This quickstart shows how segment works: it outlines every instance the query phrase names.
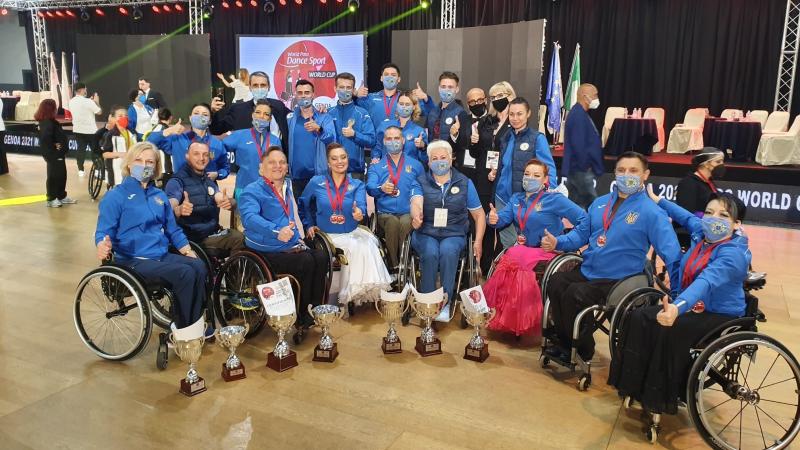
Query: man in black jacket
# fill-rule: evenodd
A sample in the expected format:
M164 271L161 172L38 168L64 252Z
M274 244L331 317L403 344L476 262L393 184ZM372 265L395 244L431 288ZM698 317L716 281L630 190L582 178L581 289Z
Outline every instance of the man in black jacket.
M146 97L146 104L155 109L159 109L163 108L167 106L161 93L153 90L151 90L151 85L148 78L143 76L138 78L138 86L141 91L145 93Z
M211 133L215 135L223 134L229 131L251 128L253 120L252 116L257 100L264 99L269 102L273 118L279 129L283 148L288 149L288 133L287 114L291 111L279 100L266 97L270 89L270 80L267 74L258 70L251 74L249 80L249 86L253 97L252 101L234 103L224 110L225 102L217 96L211 101L212 119L210 127ZM271 132L277 134L276 129Z

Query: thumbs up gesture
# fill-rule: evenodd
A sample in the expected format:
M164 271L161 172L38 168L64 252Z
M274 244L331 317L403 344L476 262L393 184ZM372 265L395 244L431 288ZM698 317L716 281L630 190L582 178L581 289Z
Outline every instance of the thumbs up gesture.
M347 127L342 128L342 134L344 137L351 138L355 135L354 128L353 130L354 120L350 119L347 124Z
M293 221L290 221L288 225L280 229L278 235L278 239L282 242L287 242L294 236L295 224Z
M450 136L454 138L459 134L461 123L460 125L459 117L455 115L455 119L454 122L451 126L450 131Z
M188 193L184 191L183 201L180 205L180 216L190 216L193 211L193 205L190 201Z
M97 244L97 256L99 260L103 261L109 259L111 255L112 245L110 238L107 234L102 241Z
M546 228L544 234L541 240L541 248L546 251L551 252L555 250L557 243L556 237L551 234Z
M316 123L313 117L311 117L304 125L305 130L309 132L317 132L319 131L321 127Z
M177 135L180 134L184 133L186 130L184 126L182 124L182 119L179 118L177 123L176 124L171 126L163 131L163 136Z
M358 222L362 221L364 217L362 212L355 202L353 204L353 208L352 215L354 219Z
M230 199L227 194L226 188L223 188L221 192L217 192L215 195L215 201L218 207L222 209L230 211L232 208L232 204Z
M665 294L662 300L662 310L657 315L657 320L660 325L668 327L673 325L677 317L679 312L677 306L669 302L669 296Z
M384 193L388 195L392 195L394 193L395 187L395 186L390 179L387 179L385 183L381 185L381 189Z
M367 86L366 86L364 81L362 80L360 87L357 90L355 94L358 97L365 97L369 94Z
M495 207L491 202L489 205L490 206L490 210L488 216L488 220L490 225L495 225L498 223L499 219L496 208Z
M428 97L424 90L421 87L419 82L416 83L416 88L412 89L412 94L416 97L418 101L427 101Z
M423 148L425 147L425 143L423 139L424 133L425 132L420 132L418 137L414 139L414 143L417 148Z

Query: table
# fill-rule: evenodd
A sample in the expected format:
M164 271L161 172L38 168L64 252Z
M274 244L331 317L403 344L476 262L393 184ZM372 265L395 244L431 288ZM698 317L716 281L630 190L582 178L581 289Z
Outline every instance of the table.
M634 151L646 155L650 155L654 146L658 141L658 132L655 118L618 118L614 120L604 151L609 155L618 155L626 151Z
M754 161L756 155L759 142L762 134L760 122L748 120L731 120L719 119L709 120L707 119L704 125L704 145L710 147L715 147L726 153L726 157L733 161L744 162L750 162ZM730 149L733 152L730 156L727 151Z
M15 120L15 109L17 104L20 100L20 97L1 97L3 105L2 110L2 120Z

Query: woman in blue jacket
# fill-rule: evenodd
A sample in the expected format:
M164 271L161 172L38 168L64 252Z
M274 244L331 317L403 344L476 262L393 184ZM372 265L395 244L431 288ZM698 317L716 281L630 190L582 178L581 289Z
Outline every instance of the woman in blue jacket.
M384 146L384 135L386 130L391 127L396 127L401 130L405 143L403 149L404 154L413 158L423 164L427 164L427 155L425 150L428 144L427 132L416 122L422 114L418 101L412 93L404 93L399 96L393 116L382 122L376 130L376 142L371 153L372 164L378 163L387 153Z
M95 238L98 258L105 261L113 254L116 263L128 266L144 277L159 277L168 282L175 297L174 325L178 328L189 326L201 317L206 297L205 282L207 269L204 264L191 249L189 242L176 222L172 208L166 194L152 183L160 174L159 152L153 144L145 142L136 144L125 153L122 169L123 181L115 189L109 190L100 203ZM181 256L168 252L170 244L179 250Z
M662 305L636 309L624 325L620 350L612 361L608 383L616 387L621 396L629 396L641 402L646 410L653 413L676 414L678 402L685 396L688 369L691 362L689 351L700 339L719 325L745 314L746 303L743 288L751 258L747 237L734 232L740 227L736 202L732 197L724 194L714 197L708 202L702 219L674 204L653 194L650 187L649 195L673 220L688 230L692 238L692 245L680 262L680 280L670 280L674 291L678 284L677 295L672 303L666 296Z
M356 305L377 300L381 290L389 290L391 279L380 253L377 238L368 231L357 226L363 220L367 208L365 184L348 174L348 154L341 144L332 143L327 146L327 158L330 171L328 175L318 175L311 178L300 199L301 218L306 229L308 237L313 238L316 232L321 230L326 233L337 248L343 250L348 262L341 270L339 297L339 302L343 304L351 302Z

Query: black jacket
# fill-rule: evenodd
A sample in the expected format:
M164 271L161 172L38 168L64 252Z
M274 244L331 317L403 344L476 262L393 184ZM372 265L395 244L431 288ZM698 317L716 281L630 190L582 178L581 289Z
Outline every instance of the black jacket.
M211 133L215 135L220 135L230 131L252 128L252 116L255 106L254 101L247 101L232 104L227 108L213 114L210 129ZM279 100L268 98L271 109L280 130L282 144L284 149L288 149L288 131L287 114L291 111Z
M161 109L167 106L162 94L151 89L147 96L146 103L148 105L155 109Z
M68 148L68 142L67 137L59 123L54 119L39 121L38 125L39 129L39 143L42 154L46 159L54 157L62 157L66 155ZM56 149L56 144L61 144L60 149Z
M470 145L470 153L476 160L476 188L483 203L485 208L488 208L488 202L493 201L494 193L494 182L489 182L488 177L489 169L486 169L487 151L501 151L500 143L511 129L510 123L506 120L496 135L494 133L499 121L496 116L487 115L479 119L477 128L479 137L478 143Z

